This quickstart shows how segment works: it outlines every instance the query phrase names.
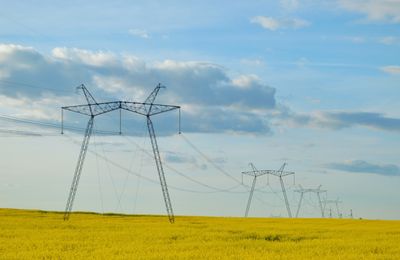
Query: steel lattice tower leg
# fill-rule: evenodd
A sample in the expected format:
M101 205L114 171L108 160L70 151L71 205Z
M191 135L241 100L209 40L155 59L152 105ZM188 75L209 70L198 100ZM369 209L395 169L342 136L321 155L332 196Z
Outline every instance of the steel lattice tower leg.
M78 160L70 190L69 196L67 202L64 214L64 220L68 220L71 212L76 193L83 166L84 161L88 147L90 137L92 133L94 120L94 116L91 116L88 122L85 133L80 152Z
M285 201L286 206L288 213L289 218L292 218L292 216L290 208L289 203L286 192L283 180L281 176L280 177L280 182L281 186Z
M321 214L322 218L325 218L324 214L324 210L321 199L319 191L317 194L319 202L319 205L321 210Z
M298 218L299 213L302 201L304 194L305 193L301 192L300 198L296 214L296 218Z
M247 205L245 215L246 218L248 215L248 214L250 207L251 202L255 187L256 181L256 177L257 179L256 175L253 180L251 189Z
M161 159L159 152L158 146L154 129L153 124L150 118L150 116L147 116L147 124L150 137L154 156L157 168L161 186L164 199L168 216L170 222L174 224L174 216L170 198L166 181Z
M338 218L341 218L341 214L339 210L338 202L335 203L337 212Z

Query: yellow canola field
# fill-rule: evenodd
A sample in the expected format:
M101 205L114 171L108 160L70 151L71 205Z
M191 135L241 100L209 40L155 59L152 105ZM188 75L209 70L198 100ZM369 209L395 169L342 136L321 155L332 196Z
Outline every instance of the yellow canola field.
M0 209L0 259L200 259L400 259L400 221L385 221L334 219L280 219L258 218L188 217L176 217L176 224L170 224L165 216L102 215L89 213L73 213L69 221L63 221L62 213L5 209Z

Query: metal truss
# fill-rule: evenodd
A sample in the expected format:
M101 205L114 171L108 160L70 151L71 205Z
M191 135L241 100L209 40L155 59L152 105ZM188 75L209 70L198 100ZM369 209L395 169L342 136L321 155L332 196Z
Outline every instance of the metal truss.
M253 163L249 163L249 165L252 169L252 171L248 171L242 172L242 176L244 175L248 175L253 177L252 185L251 188L247 204L245 214L245 218L246 216L247 218L250 207L254 191L257 177L270 173L270 171L261 171L257 170Z
M300 209L304 194L307 193L316 193L319 201L319 206L321 211L321 215L323 219L324 217L324 210L322 204L321 198L320 197L320 193L323 193L327 191L325 190L321 190L321 185L317 188L312 189L308 188L309 189L304 189L300 184L299 186L300 188L296 190L293 191L295 192L299 192L300 194L300 198L296 214L296 216L294 217L298 218L299 213Z
M174 223L174 215L169 193L164 171L161 158L159 151L155 132L153 124L151 118L151 116L159 114L177 109L180 111L180 106L171 105L155 104L154 101L160 89L165 87L160 84L159 83L143 103L137 102L121 102L121 109L122 109L145 116L146 116L148 130L151 141L153 152L154 157L158 173L162 191L165 204L169 220L172 223ZM180 132L180 112L179 114L179 134Z
M328 204L333 204L335 205L338 218L341 218L342 217L342 213L341 215L339 208L339 203L341 203L343 202L338 199L334 200L325 200L324 203L324 212L326 208L327 203ZM332 209L330 209L330 218L332 218Z
M82 90L88 104L83 105L69 106L65 106L61 108L62 114L62 126L61 133L63 133L63 111L66 110L90 116L83 139L81 148L74 174L68 198L64 213L64 220L68 220L71 212L78 187L79 182L85 159L91 135L93 130L94 120L95 116L110 112L115 110L120 109L121 103L120 101L102 103L98 103L83 84L76 88Z
M284 184L283 177L296 174L294 172L284 171L284 169L287 164L288 163L284 163L280 168L279 170L274 171L270 171L269 175L270 174L279 177L280 182L281 186L282 192L284 196L285 203L287 210L289 218L292 218L292 215L286 191Z

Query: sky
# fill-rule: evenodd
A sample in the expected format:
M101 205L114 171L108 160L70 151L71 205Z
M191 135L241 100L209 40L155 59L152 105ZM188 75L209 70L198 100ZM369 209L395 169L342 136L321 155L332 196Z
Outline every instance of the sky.
M298 188L322 188L328 200L340 200L340 211L345 218L353 211L354 217L376 219L400 219L400 138L400 0L332 0L328 1L296 0L265 1L79 1L1 1L0 28L0 207L57 210L64 209L88 117L70 112L64 114L65 134L60 135L61 107L86 103L85 96L75 88L83 83L98 102L121 100L143 102L158 83L164 84L156 99L157 103L181 106L181 126L182 134L178 134L178 111L154 115L153 119L175 215L244 216L252 178L240 173L250 170L250 161L260 170L276 170L286 161L286 170L296 174L284 178L292 213L296 212L299 199ZM165 214L165 209L144 117L126 111L122 113L122 135L119 135L119 114L115 112L96 117L94 134L91 138L73 210L135 214ZM279 180L275 176L258 177L249 217L287 217ZM301 207L299 217L320 217L316 193L307 193ZM328 204L326 210L337 216L335 205Z

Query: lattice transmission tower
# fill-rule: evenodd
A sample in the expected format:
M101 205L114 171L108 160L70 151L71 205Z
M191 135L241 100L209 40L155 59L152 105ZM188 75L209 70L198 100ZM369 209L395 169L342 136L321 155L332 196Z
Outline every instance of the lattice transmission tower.
M242 172L242 176L244 175L248 175L253 177L252 185L251 188L247 204L245 214L245 218L246 216L247 218L250 207L254 191L256 183L257 177L267 174L268 174L272 171L260 170L262 171L257 170L253 163L249 163L249 165L252 169L253 170L249 171Z
M269 171L269 174L279 177L280 182L282 191L284 197L285 203L287 210L289 218L292 218L292 215L288 199L286 192L285 186L284 184L283 177L296 174L295 173L295 172L284 171L284 169L287 164L288 163L284 163L280 168L279 170L273 170Z
M174 223L174 215L170 197L161 158L158 146L155 132L151 117L152 116L159 114L177 109L179 110L179 134L180 132L180 106L160 104L153 103L158 94L160 89L166 87L158 84L144 102L135 102L121 101L121 109L122 109L142 115L146 117L148 130L151 141L153 152L154 157L158 173L162 191L165 204L169 220L172 223Z
M321 217L324 218L324 210L321 199L320 194L326 192L326 190L321 190L321 184L318 188L310 189L312 188L305 189L300 185L299 184L299 189L293 191L300 193L300 198L295 218L296 217L297 219L300 211L302 201L305 193L313 193L317 194L319 205L321 212Z
M99 115L107 113L115 110L120 109L121 101L109 102L103 102L101 103L97 102L85 86L83 84L77 87L77 89L82 91L88 104L81 105L69 106L65 106L61 108L61 133L63 134L64 109L70 111L89 116L90 117L88 121L81 147L71 186L64 213L64 220L68 220L72 209L78 186L81 174L83 168L84 162L90 139L93 129L94 122L94 118Z
M334 200L326 200L324 201L325 207L326 209L326 205L329 204L334 204L336 208L336 212L339 219L340 218L342 217L342 213L341 215L339 208L339 203L341 203L343 202L338 199ZM332 219L332 210L330 207L330 216Z

